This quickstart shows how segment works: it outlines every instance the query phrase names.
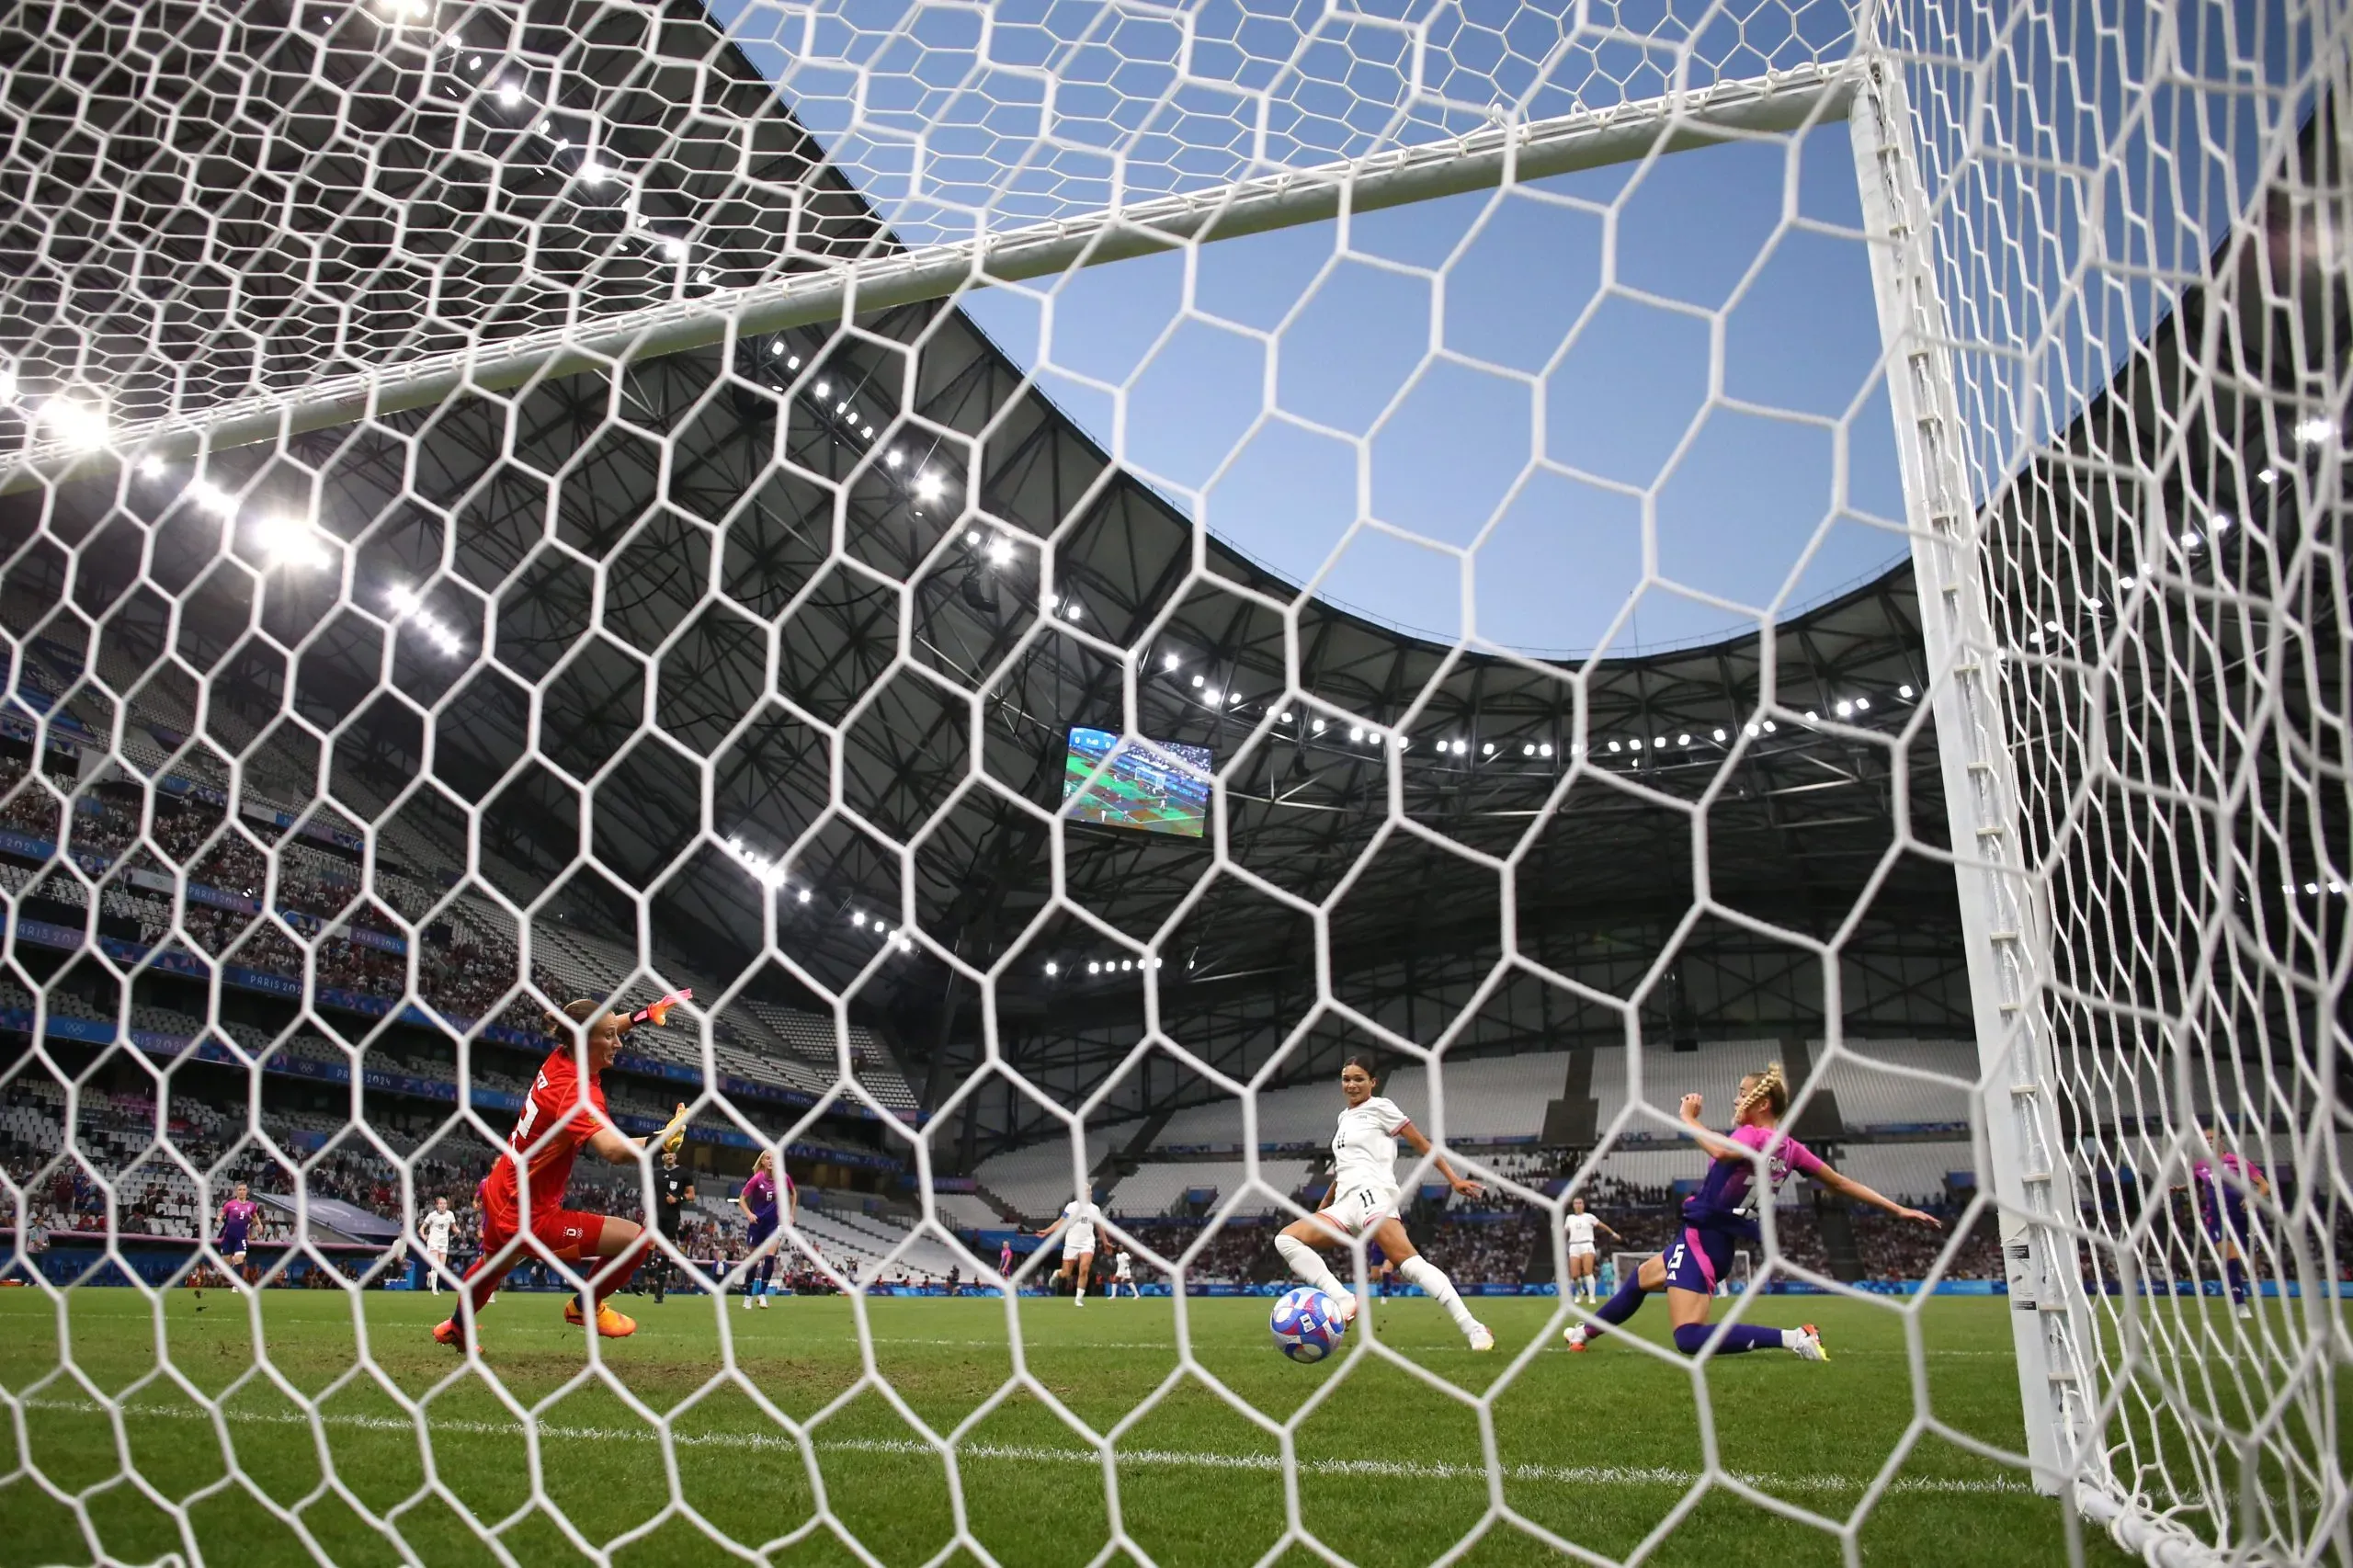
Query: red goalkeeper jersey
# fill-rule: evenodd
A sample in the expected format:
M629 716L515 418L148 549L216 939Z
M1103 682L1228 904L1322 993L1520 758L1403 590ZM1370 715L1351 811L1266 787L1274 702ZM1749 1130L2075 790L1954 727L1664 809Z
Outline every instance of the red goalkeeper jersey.
M605 1096L597 1074L588 1074L585 1085L573 1049L567 1044L551 1051L539 1070L527 1103L510 1136L508 1147L494 1165L483 1186L484 1205L494 1212L513 1215L520 1210L521 1169L528 1172L531 1212L535 1216L561 1209L577 1153L599 1128L610 1126Z

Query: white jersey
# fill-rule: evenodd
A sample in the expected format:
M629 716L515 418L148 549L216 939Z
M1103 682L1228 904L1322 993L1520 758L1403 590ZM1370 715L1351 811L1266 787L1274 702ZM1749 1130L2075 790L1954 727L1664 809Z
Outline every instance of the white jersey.
M425 1216L418 1228L427 1250L447 1253L456 1220L454 1213L437 1210Z
M1122 1251L1116 1259L1116 1278L1124 1280L1131 1278L1132 1267L1130 1255Z
M1075 1199L1063 1210L1062 1228L1065 1253L1092 1252L1097 1244L1096 1226L1100 1218L1099 1211L1090 1200Z
M1590 1250L1595 1246L1596 1232L1595 1216L1573 1212L1565 1217L1566 1238L1571 1250Z
M1377 1096L1340 1112L1332 1145L1335 1160L1334 1189L1339 1195L1368 1191L1394 1194L1397 1185L1394 1168L1397 1152L1395 1132L1410 1119L1392 1100Z

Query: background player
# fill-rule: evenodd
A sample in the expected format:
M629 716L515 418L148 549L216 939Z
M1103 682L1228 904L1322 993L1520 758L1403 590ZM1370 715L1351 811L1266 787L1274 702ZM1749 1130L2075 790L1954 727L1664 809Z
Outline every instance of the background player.
M998 1272L1007 1282L1005 1290L1011 1294L1015 1288L1011 1282L1015 1265L1015 1255L1011 1241L1008 1237L1001 1243Z
M1438 1301L1477 1352L1494 1349L1493 1333L1473 1318L1444 1272L1418 1256L1397 1216L1398 1188L1394 1167L1400 1137L1420 1155L1431 1155L1432 1145L1394 1103L1374 1093L1379 1079L1371 1057L1353 1054L1342 1065L1341 1085L1344 1101L1332 1145L1336 1159L1332 1187L1319 1213L1287 1226L1275 1244L1298 1277L1333 1298L1345 1320L1353 1321L1358 1310L1357 1299L1340 1284L1313 1249L1362 1235L1378 1244L1401 1277ZM1476 1198L1483 1191L1479 1183L1457 1176L1444 1156L1436 1156L1434 1165L1454 1192Z
M1125 1247L1120 1247L1115 1256L1113 1275L1107 1288L1107 1298L1117 1299L1120 1286L1125 1286L1131 1299L1140 1299L1140 1290L1133 1277L1131 1255Z
M2249 1232L2246 1200L2249 1190L2268 1197L2271 1189L2264 1170L2234 1152L2210 1153L2222 1148L2220 1126L2208 1130L2209 1155L2192 1165L2191 1177L2202 1228L2222 1253L2230 1298L2238 1317L2251 1320L2250 1278L2242 1245Z
M1081 1197L1065 1205L1060 1221L1033 1233L1044 1236L1059 1233L1063 1239L1063 1258L1055 1278L1058 1289L1063 1280L1071 1280L1074 1303L1083 1307L1097 1247L1097 1226L1101 1216L1090 1198Z
M1594 1233L1597 1230L1622 1245L1624 1237L1586 1211L1585 1199L1578 1197L1572 1199L1571 1212L1564 1218L1571 1299L1581 1299L1589 1302L1597 1301L1597 1257Z
M632 1275L648 1246L642 1227L633 1221L561 1208L573 1166L584 1145L614 1165L638 1164L648 1146L665 1146L684 1133L688 1109L682 1102L665 1129L642 1140L626 1137L612 1125L599 1075L613 1061L631 1017L602 1010L592 1001L575 1000L547 1022L559 1041L543 1061L507 1144L479 1189L482 1221L481 1255L465 1274L460 1311L432 1331L437 1342L461 1349L468 1344L466 1312L480 1313L525 1250L573 1266L599 1265L588 1277L597 1335L618 1338L634 1333L636 1323L610 1307L606 1299ZM564 1321L577 1325L586 1320L581 1301L574 1298L564 1306Z
M252 1234L258 1227L259 1206L250 1199L248 1183L237 1182L231 1197L222 1206L215 1248L226 1266L229 1279L233 1282L243 1275ZM199 1311L203 1310L200 1284L194 1290Z
M756 1304L765 1311L777 1261L776 1236L779 1221L779 1191L775 1175L776 1158L773 1150L763 1150L736 1200L746 1217L746 1258L744 1305L747 1311ZM788 1171L782 1182L783 1220L797 1221L797 1189Z
M654 1176L655 1217L658 1233L675 1248L678 1245L684 1221L685 1206L697 1200L698 1193L690 1172L682 1165L676 1147L665 1147L661 1167ZM654 1303L662 1305L671 1271L676 1266L667 1253L657 1246L647 1264Z
M1790 1097L1779 1062L1744 1078L1733 1107L1734 1130L1728 1138L1705 1127L1701 1095L1686 1095L1681 1103L1682 1123L1712 1159L1699 1192L1684 1201L1682 1234L1664 1255L1654 1256L1599 1309L1594 1324L1574 1325L1563 1335L1573 1350L1584 1351L1591 1338L1632 1316L1647 1292L1665 1289L1676 1346L1694 1356L1711 1344L1709 1318L1714 1289L1729 1269L1736 1241L1757 1241L1762 1234L1750 1211L1760 1196L1768 1200L1792 1170L1802 1173L1833 1191L1933 1229L1942 1228L1934 1216L1904 1207L1831 1168L1803 1145L1776 1131ZM1714 1350L1721 1355L1776 1347L1790 1350L1804 1360L1828 1359L1813 1325L1786 1330L1736 1323L1713 1333ZM1766 1155L1766 1185L1761 1194L1752 1191L1756 1152Z
M419 1231L425 1248L427 1269L432 1293L439 1295L442 1274L447 1270L449 1247L456 1220L445 1195L435 1199L435 1209L420 1222Z

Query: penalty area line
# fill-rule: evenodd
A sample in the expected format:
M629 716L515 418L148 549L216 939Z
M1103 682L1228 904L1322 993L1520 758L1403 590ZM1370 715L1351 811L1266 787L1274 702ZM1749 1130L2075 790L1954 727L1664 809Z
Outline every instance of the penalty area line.
M1503 1481L1586 1486L1688 1488L1707 1478L1704 1472L1667 1466L1588 1466L1521 1463L1499 1466ZM1304 1476L1398 1480L1484 1480L1490 1471L1483 1465L1393 1460L1310 1458L1297 1462ZM1279 1456L1154 1449L1115 1450L1120 1468L1202 1469L1279 1473L1284 1467ZM966 1441L953 1449L960 1462L983 1461L1101 1467L1102 1455L1091 1449ZM2034 1495L2031 1486L2005 1477L1899 1477L1886 1487L1887 1495ZM1782 1474L1725 1471L1718 1477L1776 1493L1860 1494L1870 1483L1865 1478L1823 1473ZM668 1440L676 1446L800 1453L801 1444L779 1432L673 1432ZM857 1454L939 1460L939 1449L915 1438L817 1438L812 1445L819 1454ZM661 1433L642 1426L597 1426L546 1423L536 1428L542 1440L661 1442ZM333 1412L314 1418L326 1427L415 1435L416 1424L403 1417ZM430 1436L520 1438L524 1429L515 1423L428 1419L426 1427ZM294 1412L224 1412L222 1418L233 1425L311 1426L313 1417ZM181 1405L125 1406L124 1416L210 1422L210 1414ZM22 1403L26 1408L98 1415L100 1408L85 1402L40 1399Z

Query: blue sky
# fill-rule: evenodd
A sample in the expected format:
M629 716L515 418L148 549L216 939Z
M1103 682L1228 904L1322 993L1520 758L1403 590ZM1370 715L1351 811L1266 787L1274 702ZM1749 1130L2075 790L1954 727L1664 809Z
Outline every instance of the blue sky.
M1083 270L1036 287L979 290L962 306L1075 419L1137 474L1228 542L1290 579L1392 625L1545 653L1665 646L1728 634L1872 577L1906 553L1889 413L1875 383L1879 345L1848 140L1835 123L1793 141L1734 145ZM1216 185L1271 161L1301 165L1472 128L1495 104L1531 118L1657 93L1677 63L1739 75L1844 54L1843 6L1756 7L1744 24L1694 0L1621 5L1612 42L1580 40L1559 16L1514 3L1412 6L1422 31L1203 0L1185 30L1069 0L1000 0L987 11L860 0L789 14L745 0L715 0L713 11L904 239L915 244L1095 209L1119 178L1133 193ZM2018 417L2045 428L2097 379L2057 361L2039 369L2052 395ZM2158 129L2122 174L2139 191L2183 189ZM2099 371L2146 326L2146 289L2132 284L2101 348ZM2064 89L2046 85L2045 116L2067 135ZM2185 207L2214 201L2192 159ZM2228 136L2222 163L2245 166L2251 142ZM2149 248L2165 250L2183 225L2158 223Z

